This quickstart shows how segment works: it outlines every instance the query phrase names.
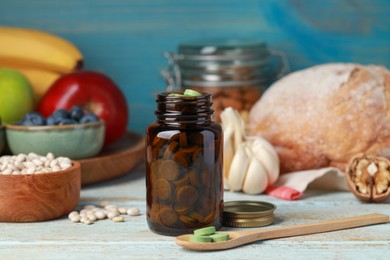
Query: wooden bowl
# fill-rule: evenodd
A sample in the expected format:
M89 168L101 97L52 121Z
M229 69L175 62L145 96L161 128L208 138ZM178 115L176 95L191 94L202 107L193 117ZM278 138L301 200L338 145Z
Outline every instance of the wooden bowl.
M139 163L145 158L145 151L144 153L145 142L144 137L133 132L128 132L119 140L105 149L97 156L92 158L80 160L79 161L81 165L81 179L82 185L90 184L108 180L121 176L129 172Z
M81 177L80 165L77 161L72 161L73 165L66 170L52 173L20 175L4 175L0 174L0 222L33 222L44 221L58 218L72 211L77 205L80 197Z

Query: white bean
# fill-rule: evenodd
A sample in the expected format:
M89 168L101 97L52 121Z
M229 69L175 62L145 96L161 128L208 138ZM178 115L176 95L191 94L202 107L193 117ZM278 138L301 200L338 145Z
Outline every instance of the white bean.
M25 167L23 163L19 161L15 161L14 165L21 170L25 168Z
M57 165L58 165L58 160L56 159L52 160L50 163L50 167L52 168Z
M80 215L81 219L80 217L80 222L83 223L84 223L88 220L90 220L86 217L84 217Z
M120 207L119 209L118 207L118 211L121 215L122 213L122 215L127 213L127 209L122 207Z
M12 157L10 156L3 156L2 158L5 160L8 160Z
M71 218L70 219L73 223L77 223L80 222L81 218L79 215L76 215Z
M118 212L110 211L111 212L108 212L107 216L110 220L111 219L115 217L119 216L119 213Z
M8 162L6 162L2 165L1 170L2 171L3 171L8 168Z
M40 173L49 173L49 169L45 168L41 168L43 169L39 172L35 172L39 174Z
M82 208L87 210L91 210L97 207L95 205L89 204L91 205L86 205Z
M106 217L106 215L103 210L100 210L95 212L95 216L100 220L107 218Z
M68 214L68 218L70 219L75 216L77 215L78 217L79 213L77 211L73 211Z
M89 215L94 215L94 211L92 210L86 210L86 214Z
M83 223L89 225L94 223L94 221L90 219L86 219L86 221L85 219Z
M22 154L20 154L16 156L16 161L20 162L24 162L26 159L26 155Z
M111 219L115 222L124 222L124 218L120 216L118 216Z
M6 168L13 170L11 171L19 170L19 168L12 164L8 164L8 167Z
M33 159L32 161L36 166L40 166L44 164L43 163L40 159Z
M29 161L25 161L27 162L24 162L24 164L26 168L35 167L36 166L33 162Z
M36 168L35 166L30 166L32 167L28 167L26 171L26 174L33 174L35 172Z
M140 211L139 208L130 208L129 210L128 208L127 214L130 216L136 216L140 215Z
M97 220L97 217L93 214L87 214L87 218L90 220L95 221Z
M12 170L8 168L3 171L2 172L3 175L11 175L12 171Z
M67 169L71 167L71 163L63 162L59 164L61 165L60 166L62 170L63 170Z
M30 152L27 156L31 158L35 158L39 157L36 153Z
M71 160L69 158L65 157L60 157L60 161L62 162L71 163Z
M52 167L52 171L55 172L61 171L61 169L58 165L54 165L56 166Z
M50 152L46 155L46 158L50 161L54 160L55 158L54 154Z
M50 167L50 165L51 161L47 160L44 164L44 165L46 168Z

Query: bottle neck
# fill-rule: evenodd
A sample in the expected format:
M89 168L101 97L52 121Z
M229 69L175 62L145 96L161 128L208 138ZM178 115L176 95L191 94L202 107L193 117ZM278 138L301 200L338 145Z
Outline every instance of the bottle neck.
M157 109L155 113L158 121L160 123L172 126L201 125L205 125L210 124L213 113L211 95L206 93L202 93L202 95L194 97L182 96L169 96L172 92L166 92L165 92L158 95L156 100L157 104ZM173 92L173 93L182 94L181 92Z

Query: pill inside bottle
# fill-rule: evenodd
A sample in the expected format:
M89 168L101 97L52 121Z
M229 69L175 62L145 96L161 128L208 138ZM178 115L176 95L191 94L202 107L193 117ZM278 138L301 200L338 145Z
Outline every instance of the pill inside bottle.
M185 91L172 93L167 92L158 95L156 115L158 120L148 127L146 133L146 174L147 196L147 221L150 229L154 232L165 235L177 235L190 233L196 229L208 226L220 227L222 223L223 200L222 165L222 130L219 124L212 121L213 110L211 108L212 103L210 94L202 93L192 96L185 95Z

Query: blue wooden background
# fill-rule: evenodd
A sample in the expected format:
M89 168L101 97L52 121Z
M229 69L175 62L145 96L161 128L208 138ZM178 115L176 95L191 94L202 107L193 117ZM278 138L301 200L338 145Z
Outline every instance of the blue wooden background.
M167 50L174 50L179 42L209 38L252 38L266 41L271 47L284 51L288 56L292 69L295 70L321 63L339 61L382 64L390 68L390 1L386 0L254 0L197 0L186 1L174 0L105 0L0 0L0 24L5 25L37 28L65 37L78 46L84 54L87 68L104 72L114 79L125 93L131 112L129 129L142 133L147 125L154 120L154 98L156 93L164 90L164 84L158 72L167 65L161 54Z

